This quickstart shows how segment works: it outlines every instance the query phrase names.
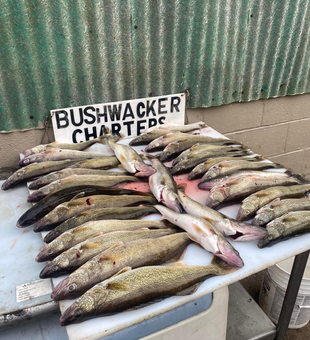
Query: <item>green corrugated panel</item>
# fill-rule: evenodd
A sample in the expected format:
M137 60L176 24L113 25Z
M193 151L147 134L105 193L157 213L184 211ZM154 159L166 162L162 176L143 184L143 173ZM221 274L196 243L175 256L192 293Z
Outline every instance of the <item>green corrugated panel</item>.
M239 101L246 101L292 94L310 92L310 73L309 69L310 51L309 43L310 31L310 0L201 0L173 0L167 1L127 0L30 0L8 1L0 0L0 118L0 130L24 129L38 126L38 122L46 119L50 109L158 95L182 91L191 87L190 107L213 106Z

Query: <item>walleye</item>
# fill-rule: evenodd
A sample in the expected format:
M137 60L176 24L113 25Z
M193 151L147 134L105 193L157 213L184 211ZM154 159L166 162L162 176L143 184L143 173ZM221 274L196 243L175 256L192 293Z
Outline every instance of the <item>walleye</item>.
M257 243L259 248L269 247L279 242L301 234L308 233L310 230L310 211L296 211L287 213L280 217L268 223L266 227L267 235Z
M189 266L185 265L165 266L150 266L138 268L133 270L129 267L123 269L111 278L99 283L89 290L69 307L60 318L60 325L65 326L75 322L79 322L86 318L113 313L121 312L127 309L148 303L158 299L174 295L189 295L195 292L204 279L210 276L218 275L225 275L236 271L236 268L229 266L218 258L214 258L209 266Z
M207 125L203 122L202 121L194 124L183 125L171 124L163 124L155 126L152 127L143 132L144 133L152 131L156 131L167 130L172 131L185 133L200 129L207 127Z
M188 176L189 181L190 180L195 179L201 177L214 165L222 161L229 160L236 160L234 159L241 160L246 160L251 162L254 161L262 160L264 159L260 156L250 157L243 157L242 153L239 153L234 156L230 157L217 157L211 158L206 161L202 163L197 165L190 173Z
M7 190L12 188L18 184L37 177L45 174L65 168L75 163L75 160L66 160L64 161L53 161L38 163L33 163L14 172L2 185L2 190Z
M65 143L55 142L47 144L42 144L27 150L23 151L24 156L29 156L29 155L38 153L46 151L55 148L71 150L75 150L82 151L96 143L102 143L102 141L106 138L109 133L109 132L106 128L106 130L103 135L102 135L97 138L79 143Z
M146 196L152 196L152 194L133 190L119 188L121 189L99 189L95 186L96 187L89 186L85 188L85 185L80 187L75 187L74 189L68 188L56 191L48 195L30 208L20 217L16 225L19 228L28 226L38 221L39 220L61 203L70 201L79 197L85 197L93 195L110 194L110 195L117 194L121 195L124 194L128 195L130 194Z
M233 266L239 267L243 267L244 263L240 257L238 251L227 241L223 235L208 222L202 218L187 214L180 214L160 205L156 205L155 208L161 213L163 218L174 224L178 226L187 232L190 239L199 244L206 250L218 257L229 264Z
M172 132L173 131L168 130L158 129L143 133L137 137L130 141L129 145L134 146L140 145L143 144L147 144L157 138Z
M157 151L163 149L169 144L173 142L179 142L183 140L191 141L197 143L210 143L225 142L229 141L228 139L220 138L215 138L203 135L195 134L197 135L190 135L186 133L170 133L168 134L160 137L154 140L150 143L149 143L145 149L145 151L150 152Z
M268 175L262 176L257 176L241 175L238 177L232 178L228 180L220 185L213 187L210 192L210 195L206 203L206 205L212 208L218 208L224 205L239 201L256 192L260 190L268 188L274 186L279 186L296 184L301 183L300 180L294 177L284 176L279 176L279 174L286 175L282 173L268 173ZM238 216L236 220L239 220Z
M114 171L102 170L93 169L81 168L67 168L62 170L50 173L45 176L41 176L36 180L32 182L28 186L30 190L38 189L41 187L51 183L54 181L68 177L72 175L90 175L113 176L122 176L127 174L123 172Z
M142 239L155 238L175 233L175 229L145 230L141 229L134 231L116 231L105 234L98 233L87 240L78 244L62 253L55 258L44 267L40 274L40 278L56 277L65 273L73 271L92 258L103 251L111 247L121 241L125 243L133 240Z
M257 211L255 216L252 222L252 225L264 225L273 220L283 215L288 212L295 211L310 210L310 197L308 196L303 198L289 199L283 199L277 198L270 203L264 206Z
M28 156L20 160L18 164L19 166L23 166L27 165L31 163L37 162L37 163L49 161L70 160L80 161L83 160L93 158L98 158L102 157L102 154L96 153L85 152L85 151L70 150L54 148L54 149L39 153Z
M106 208L98 210L91 210L80 214L69 219L58 226L47 234L44 239L44 242L49 243L57 237L66 231L76 227L90 221L94 221L112 219L124 219L122 220L131 219L136 219L143 216L154 213L159 213L153 206L142 206L140 207L121 207L116 209L114 208Z
M151 196L127 195L94 195L96 196L91 196L74 199L68 202L64 202L56 207L50 212L38 221L35 225L33 231L38 232L50 227L54 227L58 225L62 222L83 212L91 210L98 210L103 208L122 207L133 206L141 204L156 204L157 202L155 198Z
M107 169L119 166L120 163L116 156L102 156L100 157L79 162L71 166L71 168L79 168L98 169Z
M57 301L65 299L71 299L76 298L81 295L96 284L104 280L109 278L118 272L123 268L128 266L135 268L145 266L157 265L168 262L179 261L182 256L187 245L191 242L186 233L179 233L171 235L165 236L154 239L146 239L133 241L125 244L121 242L115 246L97 255L79 268L58 284L54 289L52 293L51 298Z
M95 186L98 188L110 188L125 182L139 182L140 180L133 176L111 176L89 175L73 175L53 182L31 193L28 197L27 201L32 203L37 202L48 195L58 190L69 188L73 189L78 186L82 186L86 187L90 185Z
M167 161L176 156L180 154L185 150L187 150L191 148L191 147L195 145L199 145L205 150L221 150L227 148L227 146L222 146L222 145L226 145L239 144L235 142L230 140L225 140L221 142L205 144L202 143L198 144L194 141L190 139L186 139L179 141L173 142L167 145L162 152L160 156L160 159L162 162ZM220 144L220 145L216 145L216 144ZM173 165L175 164L173 161Z
M291 173L290 171L284 172L286 173L280 172L261 171L249 170L245 170L243 171L239 171L227 176L207 181L201 182L198 185L199 188L203 190L209 190L215 187L228 185L234 181L234 179L239 180L239 179L243 180L245 177L249 178L257 183L262 180L276 180L290 177Z
M112 139L108 139L108 143L114 152L116 156L121 163L124 168L129 172L141 177L148 176L152 175L155 171L152 167L144 162L141 157L134 149L129 146L115 143Z
M51 260L64 251L87 239L100 232L103 234L115 231L128 230L132 231L143 228L154 229L163 229L174 226L164 221L135 220L104 220L100 221L91 221L65 232L48 244L44 246L37 256L35 261L40 262Z
M260 170L274 168L284 168L279 164L274 163L258 162L253 162L253 161L234 159L236 160L229 160L223 161L214 165L205 173L200 182L200 183L207 182L214 179L224 177L240 171L249 170Z
M252 154L252 152L248 149L243 148L245 147L237 147L231 148L233 147L228 147L227 150L209 151L204 151L200 153L191 155L188 158L181 161L172 167L171 170L172 175L190 171L194 168L199 164L203 162L204 162L210 158L221 156L227 156Z
M175 182L168 169L157 159L152 159L152 165L156 172L149 177L149 185L152 192L158 202L163 202L167 206L173 210L179 212L183 211L181 209L177 192L177 187Z
M282 186L270 187L264 190L261 190L249 196L243 200L236 219L242 221L250 218L254 215L257 210L277 198L296 198L304 196L310 189L310 184L302 184L304 185Z
M224 215L220 213L193 200L183 193L182 191L178 190L178 195L184 210L189 214L195 216L205 219L208 222L215 228L221 232L225 236L230 236L233 240L238 241L245 241L258 240L262 238L266 235L266 229L258 227L254 228L250 225L245 223L239 222Z

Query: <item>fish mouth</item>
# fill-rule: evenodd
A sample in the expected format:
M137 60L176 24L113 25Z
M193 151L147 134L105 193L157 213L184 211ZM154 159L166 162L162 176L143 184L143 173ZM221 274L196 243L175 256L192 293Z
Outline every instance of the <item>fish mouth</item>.
M55 250L51 248L48 247L50 246L47 246L43 248L36 257L35 260L37 262L42 262L52 260L55 256Z
M235 241L246 241L259 240L266 236L267 232L266 229L258 226L249 225L249 224L232 221L229 221L231 225L232 229L236 231L236 234L229 236Z
M61 234L61 232L59 231L53 230L51 231L45 236L44 241L45 243L49 243L51 242Z
M27 199L27 202L31 203L35 203L39 201L45 197L45 196L42 192L38 191L35 191L29 195Z
M51 298L55 301L63 300L68 299L72 299L77 297L81 294L78 294L76 291L76 286L75 284L71 284L68 277L66 278L60 282L58 284L54 289L51 295ZM71 288L72 285L72 290Z
M78 320L82 318L84 314L82 309L81 308L77 308L76 303L73 303L64 313L60 318L59 322L61 326L66 326L78 321Z
M10 189L11 188L11 184L13 184L9 181L6 181L2 184L1 189L5 191L6 190Z
M42 279L46 278L57 277L67 273L70 270L65 270L60 267L52 262L48 262L48 263L42 270L39 275L40 278Z
M229 244L220 240L218 243L219 253L215 254L218 257L230 265L236 267L241 268L245 265L243 261L239 255L239 252L236 250Z

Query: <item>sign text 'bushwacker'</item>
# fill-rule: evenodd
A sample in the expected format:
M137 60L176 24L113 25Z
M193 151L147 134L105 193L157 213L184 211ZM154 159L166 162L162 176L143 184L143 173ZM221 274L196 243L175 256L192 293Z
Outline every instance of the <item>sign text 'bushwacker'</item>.
M116 102L91 105L61 109L51 110L53 128L55 136L55 140L61 142L70 142L77 143L99 137L103 132L105 127L110 129L112 133L120 133L126 136L131 137L137 136L144 130L150 127L167 123L184 124L186 97L185 93L178 94Z

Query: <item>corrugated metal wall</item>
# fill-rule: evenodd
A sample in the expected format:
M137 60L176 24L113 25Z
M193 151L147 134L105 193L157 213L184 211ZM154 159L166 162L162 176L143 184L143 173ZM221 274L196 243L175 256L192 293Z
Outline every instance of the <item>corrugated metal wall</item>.
M0 130L24 129L38 126L38 122L46 119L50 109L180 92L191 87L190 107L213 106L239 101L246 101L292 94L310 92L309 58L310 0L180 0L134 0L26 0L12 1L0 0Z

